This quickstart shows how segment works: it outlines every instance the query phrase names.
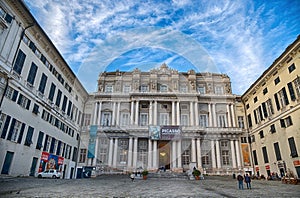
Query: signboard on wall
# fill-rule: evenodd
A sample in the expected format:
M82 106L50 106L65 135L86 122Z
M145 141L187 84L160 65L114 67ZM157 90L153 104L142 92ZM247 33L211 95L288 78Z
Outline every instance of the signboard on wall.
M250 156L249 145L247 143L243 143L241 144L242 152L244 166L251 166L250 160Z
M88 156L86 157L91 158L95 158L95 148L96 144L97 132L98 126L96 125L91 125L90 128L90 136L88 148Z
M181 137L182 130L180 126L149 126L149 137L153 140L167 140L180 139Z

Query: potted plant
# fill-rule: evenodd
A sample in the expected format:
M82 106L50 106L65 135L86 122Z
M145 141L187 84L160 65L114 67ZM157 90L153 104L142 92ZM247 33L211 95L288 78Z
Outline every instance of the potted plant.
M201 172L199 170L195 169L194 171L193 169L193 174L196 180L200 180L200 178Z
M149 172L147 170L143 170L142 172L143 178L145 181L147 178L147 176Z

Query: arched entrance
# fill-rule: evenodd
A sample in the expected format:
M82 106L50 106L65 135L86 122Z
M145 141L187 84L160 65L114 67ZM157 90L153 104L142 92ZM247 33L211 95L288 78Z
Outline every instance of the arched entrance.
M158 143L159 159L159 168L165 167L163 168L167 169L170 169L170 146L169 141L159 141Z

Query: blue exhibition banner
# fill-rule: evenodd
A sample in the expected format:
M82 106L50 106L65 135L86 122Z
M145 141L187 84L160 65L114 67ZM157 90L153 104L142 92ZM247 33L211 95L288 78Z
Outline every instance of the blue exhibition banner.
M91 125L90 128L90 136L88 148L88 156L86 157L91 158L95 158L95 149L96 145L97 131L98 126L96 125Z

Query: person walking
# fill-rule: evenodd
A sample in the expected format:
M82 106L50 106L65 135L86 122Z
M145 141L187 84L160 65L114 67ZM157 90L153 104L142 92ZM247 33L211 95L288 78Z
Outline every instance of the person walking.
M247 173L245 177L245 182L247 186L247 189L251 189L251 179L249 175Z
M243 190L243 181L244 179L242 175L240 173L237 177L239 189Z

